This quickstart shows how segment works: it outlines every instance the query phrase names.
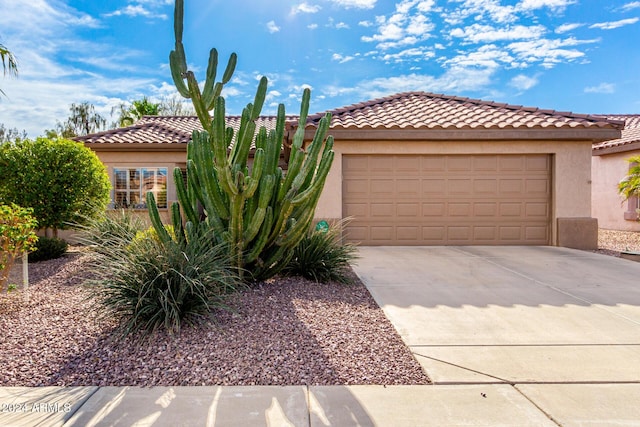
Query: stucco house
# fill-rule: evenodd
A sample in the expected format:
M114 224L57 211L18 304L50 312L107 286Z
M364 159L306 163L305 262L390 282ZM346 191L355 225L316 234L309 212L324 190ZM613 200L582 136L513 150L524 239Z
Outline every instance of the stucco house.
M618 184L628 173L630 164L627 160L632 157L640 156L640 115L611 115L606 117L611 120L623 121L625 125L620 138L610 140L594 144L592 152L592 178L593 182L592 205L592 215L598 219L600 228L613 230L632 231L640 231L640 224L637 211L640 207L640 202L637 197L633 197L626 201L618 192Z
M574 114L422 92L407 92L333 110L330 132L335 138L335 159L316 213L318 219L353 218L347 229L348 238L366 245L555 245L580 248L596 248L598 222L591 216L591 144L619 138L622 122L609 120L603 117ZM166 193L167 204L176 199L172 181L166 178L174 167L184 167L186 148L192 130L200 127L195 117L145 117L132 126L77 138L94 151L107 166L114 185L113 203L136 205L148 189ZM305 125L309 141L323 113L310 116ZM285 145L289 145L298 124L294 116L288 119ZM261 117L259 125L274 126L274 117ZM285 169L288 155L285 149L282 159ZM239 119L230 117L231 124Z

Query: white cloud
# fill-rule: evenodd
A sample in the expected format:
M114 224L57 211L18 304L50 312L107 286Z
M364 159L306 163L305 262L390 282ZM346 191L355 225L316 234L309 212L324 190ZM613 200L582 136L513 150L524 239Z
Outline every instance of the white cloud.
M386 54L382 56L383 61L400 63L408 61L412 61L419 62L435 57L435 53L434 52L423 47L416 47L401 51L397 53L391 54Z
M300 13L306 13L313 14L318 12L322 9L321 6L317 5L311 5L305 2L302 3L297 5L293 7L292 6L291 14L294 15Z
M620 9L623 11L627 11L632 10L638 8L640 8L640 1L634 1L623 5Z
M386 50L405 46L415 44L430 37L430 33L435 29L435 25L424 15L419 11L419 7L425 10L432 7L432 2L428 1L404 0L397 4L395 12L388 17L384 16L376 16L377 33L370 36L362 36L361 40L365 42L380 42L377 46L378 49Z
M374 25L372 22L368 21L361 21L357 24L360 26L365 27L370 27Z
M377 0L329 0L337 5L348 9L352 8L361 9L371 9L375 7Z
M546 32L546 28L542 25L530 26L514 25L516 26L508 26L504 28L495 28L489 25L473 24L463 29L457 28L451 31L450 35L454 37L462 38L466 41L472 43L477 43L501 41L530 39L538 39Z
M540 62L543 67L550 68L561 62L572 62L586 55L582 52L574 48L571 49L567 48L581 44L594 43L600 40L580 40L573 38L569 38L564 40L553 40L545 39L517 42L512 43L507 46L510 51L521 61L528 64Z
M568 6L578 2L575 0L522 0L520 4L516 7L519 9L522 10L533 10L540 9L546 7L552 9L553 11L560 12L564 10Z
M560 34L562 34L571 31L580 27L584 26L584 24L578 23L567 23L559 26L555 29L555 33Z
M124 15L131 17L142 16L148 18L157 18L165 20L169 17L165 14L158 14L151 11L147 9L141 4L136 5L127 5L126 7L104 15L105 17L120 16Z
M274 20L267 22L267 28L270 33L272 33L272 34L280 31L280 27L277 26Z
M598 84L600 85L585 88L584 91L586 93L594 93L607 94L611 94L615 92L615 84L603 82L604 83Z
M336 30L337 29L348 29L350 28L349 25L343 22L340 22L335 25Z
M336 53L335 52L332 56L332 60L341 63L345 63L350 61L354 59L354 57L352 56L344 56L340 54Z
M307 25L307 28L313 30L317 29L318 28L318 24L314 23L312 24Z
M482 46L477 50L465 53L459 54L450 59L442 61L445 66L463 68L480 68L495 69L499 68L501 64L506 64L514 68L517 64L513 56L510 55L508 51L502 49L495 45L491 44Z
M596 28L606 30L615 29L623 26L630 25L637 23L640 19L640 18L637 17L633 18L624 19L616 21L597 23L590 26L589 28Z
M538 84L538 79L535 77L531 77L521 74L512 78L508 85L514 87L519 90L525 91L530 89Z

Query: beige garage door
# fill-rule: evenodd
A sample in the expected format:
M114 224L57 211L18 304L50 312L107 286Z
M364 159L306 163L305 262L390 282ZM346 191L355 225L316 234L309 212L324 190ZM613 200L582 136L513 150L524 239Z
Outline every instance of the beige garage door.
M545 245L549 243L551 186L551 157L546 155L344 155L343 160L343 214L354 218L348 228L348 239L366 245Z

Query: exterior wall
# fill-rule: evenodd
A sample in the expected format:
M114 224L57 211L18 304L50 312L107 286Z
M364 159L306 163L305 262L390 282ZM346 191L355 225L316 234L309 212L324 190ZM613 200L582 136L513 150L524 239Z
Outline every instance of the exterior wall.
M342 156L346 154L527 154L551 154L553 159L552 174L553 186L552 190L551 241L554 246L558 242L557 218L591 218L591 141L585 141L399 141L358 141L340 140L337 134L334 149L336 156L316 212L316 218L333 219L342 218Z
M628 210L628 204L618 192L617 187L618 183L628 174L629 166L627 159L634 156L640 155L640 151L625 152L596 156L592 156L592 178L593 182L592 203L592 215L598 219L599 227L605 229L627 231L640 231L640 222L632 218L630 214L624 215Z

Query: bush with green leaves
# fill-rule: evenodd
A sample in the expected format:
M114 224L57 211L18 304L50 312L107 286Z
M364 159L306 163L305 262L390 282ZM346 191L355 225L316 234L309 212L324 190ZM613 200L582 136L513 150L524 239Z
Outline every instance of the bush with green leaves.
M16 258L30 251L33 247L37 239L37 237L34 230L37 228L37 222L33 216L33 210L28 208L24 208L14 204L8 205L0 205L0 292L2 292Z
M336 223L327 230L310 230L293 251L293 256L285 268L284 274L301 276L321 283L336 282L346 284L351 284L350 263L357 258L357 249L355 245L342 242L342 231L345 220Z
M624 199L627 200L632 197L640 197L640 156L634 156L627 160L630 164L628 175L619 182L618 186L618 190L621 195L623 195Z
M110 197L110 183L105 167L94 153L80 143L62 139L37 138L36 140L24 140L0 145L0 202L17 204L24 207L31 207L40 228L53 229L56 237L58 229L67 229L71 223L83 223L86 218L93 218L103 214Z
M29 262L37 262L60 258L67 252L68 244L65 240L57 238L52 238L43 236L39 236L34 248L35 250L28 255Z
M153 233L145 232L132 236L126 233L120 236L113 235L109 240L96 247L92 268L96 278L90 281L94 286L94 295L103 315L108 318L114 317L119 320L121 336L140 333L144 335L163 328L171 333L179 332L183 325L193 323L210 315L213 309L225 308L225 297L242 285L239 278L232 270L227 247L216 243L215 238L209 230L190 230L188 239L181 244L160 241Z

